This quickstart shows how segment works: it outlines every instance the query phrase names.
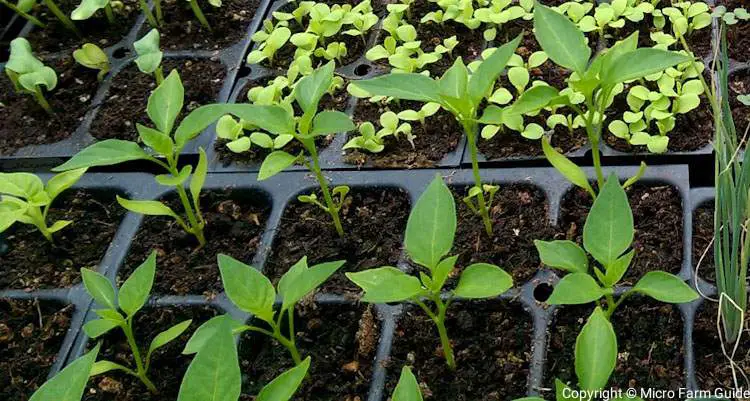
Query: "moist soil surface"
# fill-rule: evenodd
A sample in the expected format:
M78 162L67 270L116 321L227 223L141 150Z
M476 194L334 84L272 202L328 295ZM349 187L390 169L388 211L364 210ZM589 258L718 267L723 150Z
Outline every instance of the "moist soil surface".
M159 390L160 394L152 394L139 379L118 371L113 371L91 378L84 394L83 401L173 401L177 399L181 381L194 355L182 355L181 353L193 332L206 321L220 313L208 306L169 306L156 308L146 308L137 313L134 322L134 334L141 353L147 350L152 339L161 332L188 319L192 319L191 325L181 336L153 353L149 370L149 378ZM100 338L103 343L97 360L107 360L131 367L135 366L131 350L121 329L115 329ZM96 344L90 341L89 348Z
M668 185L650 185L638 183L626 190L634 218L635 235L632 247L636 253L632 263L620 284L633 284L649 271L660 270L675 274L679 273L682 267L683 233L682 199L677 189ZM564 195L561 207L561 230L566 234L564 238L582 244L582 234L585 221L592 204L591 196L577 187Z
M63 305L50 301L26 300L15 300L4 298L0 300L0 400L26 400L46 381L49 370L56 359L68 330L74 309L72 305Z
M612 317L612 322L618 339L618 361L609 382L611 388L650 388L668 390L677 390L685 385L683 376L684 349L682 340L683 324L679 310L675 306L639 297L632 297L617 308ZM566 306L556 311L556 319L549 331L550 336L545 375L545 387L554 389L554 379L559 379L568 384L577 382L573 364L576 339L594 308L590 304L578 306Z
M376 311L372 305L298 304L295 322L297 347L302 357L311 356L313 360L307 378L303 383L292 400L320 401L339 400L366 400L369 389L380 332ZM246 401L252 400L251 395L257 395L263 386L290 368L294 367L294 363L287 349L268 337L258 334L244 334L240 343L240 367L248 380L244 383L241 400ZM281 332L288 332L287 326Z
M223 139L217 137L214 146L220 162L226 165L233 163L244 164L244 165L261 163L272 150L253 145L248 151L241 153L233 152L225 145L231 141ZM332 94L326 93L321 99L319 105L319 111L330 110L345 112L349 105L350 98L345 88L347 84L346 81L343 86ZM256 81L247 82L238 95L237 100L238 103L246 103L248 100L247 93L253 87L261 85L267 86L273 79L263 79L262 82ZM296 155L305 149L298 141L292 140L282 149L288 153ZM316 145L319 152L320 152L332 143L334 135L328 135L328 136L316 138ZM302 113L295 101L293 105L296 115L301 115ZM246 131L245 134L248 135L252 132ZM259 130L261 133L266 131ZM270 134L272 138L275 136ZM320 164L324 164L323 160ZM325 168L325 164L321 167Z
M448 283L450 287L456 282L461 270L473 263L491 263L501 267L513 276L515 286L520 286L536 274L540 267L541 263L533 241L537 239L542 240L552 240L557 230L549 224L547 200L543 191L530 185L521 184L501 185L489 214L493 224L493 237L488 239L481 217L473 212L462 200L467 192L467 188L452 188L457 208L458 222L452 255L459 255L456 271Z
M149 97L156 86L155 78L138 70L135 64L131 64L115 76L104 100L90 129L91 135L98 139L117 139L138 141L139 137L136 128L136 123L148 126L153 126L146 112ZM220 62L207 59L166 59L163 64L165 79L171 69L177 69L185 90L185 96L183 109L175 124L176 128L184 116L200 106L216 102L226 74L225 68Z
M340 239L335 229L330 215L314 204L304 204L295 200L288 205L281 219L271 253L265 267L265 273L275 284L289 268L303 257L307 255L308 265L339 260L347 260L346 264L327 280L321 287L321 291L337 293L356 294L361 290L344 276L345 271L359 271L387 265L396 266L402 252L403 237L410 208L409 196L402 190L394 188L378 189L368 189L352 188L340 212L345 237ZM323 202L323 195L317 190L318 199Z
M714 233L714 207L713 202L709 202L703 204L694 211L692 227L693 228L692 239L693 246L692 253L692 265L694 270L700 260L700 266L698 272L698 276L710 282L714 282L716 276L712 241Z
M693 332L693 338L696 368L696 378L699 389L712 390L719 388L729 389L737 387L734 383L731 365L729 361L722 351L721 339L717 330L718 303L705 300L696 314ZM742 384L742 376L750 374L750 355L745 336L744 332L734 358L736 372L737 376ZM726 344L727 355L731 355L734 344Z
M35 100L33 95L26 93L16 93L10 80L4 77L0 82L0 155L10 155L24 146L54 143L70 137L79 126L84 116L92 106L92 100L96 92L98 84L95 71L77 65L71 56L55 60L43 60L44 64L56 70L58 78L57 86L50 92L44 91L44 95L55 114L50 116Z
M226 48L240 41L245 35L252 20L258 12L259 0L226 0L221 2L221 7L215 7L203 0L198 0L198 4L205 16L211 28L210 30L203 26L195 16L188 1L180 0L163 0L161 4L164 15L164 24L159 29L161 39L160 42L163 49L172 50L216 50ZM151 27L148 23L144 23L139 37L150 31Z
M55 53L64 53L68 54L85 43L93 43L103 48L113 46L124 38L131 30L140 11L137 0L122 0L123 8L115 11L115 24L110 24L107 20L102 9L89 19L84 21L72 21L81 33L80 37L68 29L42 4L38 5L39 9L35 16L41 21L47 24L46 28L34 28L27 38L36 54ZM65 15L69 17L72 11L80 4L80 0L56 0L55 2Z
M365 165L371 165L378 168L417 168L430 167L441 161L448 153L455 151L463 134L463 130L455 118L447 111L440 109L435 115L426 118L424 125L417 121L410 121L412 133L415 137L413 147L402 133L397 137L390 135L384 139L385 149L379 153L371 153L365 150L347 150L344 157L346 162L360 166ZM370 121L375 127L376 132L382 128L379 122L380 116L387 111L391 111L397 114L404 110L419 110L424 103L409 101L401 101L399 105L394 102L388 105L370 102L364 98L358 102L354 114L354 120L357 125ZM350 132L346 142L356 136L360 136L358 132Z
M174 219L164 217L146 216L133 240L125 264L118 273L118 281L122 283L148 256L152 250L157 250L157 271L153 290L153 294L168 295L199 295L214 296L223 290L216 258L218 253L224 253L246 264L250 264L259 244L270 209L264 196L257 193L227 190L221 191L204 191L201 195L201 208L206 224L204 232L207 244L198 250L198 242L193 235L186 233ZM174 194L167 197L164 202L180 215L184 214L179 198Z
M61 195L54 203L48 214L48 224L58 220L73 220L72 224L53 234L54 244L50 243L34 226L18 223L4 233L4 239L9 246L7 252L0 255L0 289L23 289L28 290L69 287L80 282L80 268L85 267L96 270L116 232L125 210L117 204L111 191L91 192L80 190L71 190Z
M750 106L745 105L738 100L736 96L750 94L750 70L747 69L731 75L728 84L730 92L729 101L737 134L738 140L748 139L744 138L746 131L750 125Z
M532 320L519 304L502 301L481 301L477 302L456 302L448 309L446 327L453 346L457 368L454 372L446 364L436 327L421 309L414 307L406 307L395 330L392 352L387 364L386 394L392 394L398 380L402 366L409 365L418 379L425 399L452 401L496 401L523 398L526 394L531 354Z
M743 62L750 61L750 21L741 21L734 25L730 26L727 32L727 38L729 57L735 60ZM748 3L744 0L725 0L718 3L724 4L728 10L733 10L736 8L741 7L748 8Z

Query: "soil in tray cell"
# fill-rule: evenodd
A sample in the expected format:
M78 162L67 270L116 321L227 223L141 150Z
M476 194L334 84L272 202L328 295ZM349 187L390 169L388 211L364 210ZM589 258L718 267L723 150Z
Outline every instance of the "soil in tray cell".
M55 143L66 139L72 135L81 123L85 115L92 107L92 101L98 86L95 70L84 68L76 64L71 56L55 60L43 60L44 64L56 70L58 81L57 85L51 92L44 91L44 95L54 112L54 115L48 114L35 100L33 95L15 92L13 85L4 75L0 82L0 104L4 105L0 114L0 155L10 155L24 146Z
M198 242L193 235L186 233L175 220L167 217L146 216L133 240L125 263L118 273L118 279L121 283L144 261L153 250L157 250L157 267L153 293L163 295L201 295L211 296L217 294L223 290L217 262L217 254L224 253L250 265L259 243L270 210L267 197L257 192L226 189L222 191L204 191L201 195L201 208L206 224L204 232L207 244L198 250ZM165 203L179 214L183 214L183 209L176 194L166 196Z
M47 223L59 220L70 220L74 222L53 235L54 243L48 242L34 226L17 223L3 234L8 247L5 253L0 254L0 289L25 289L29 290L68 287L80 282L79 268L86 267L95 270L109 246L125 212L117 203L111 190L99 191L69 190L56 199L48 215Z
M26 400L46 381L50 369L57 357L70 325L74 309L72 305L64 305L50 301L26 300L15 300L0 297L0 400Z
M369 163L376 167L383 168L417 168L430 167L441 161L449 153L455 151L464 132L454 116L441 108L435 115L426 118L424 125L417 121L411 121L412 133L415 137L412 145L403 134L387 136L384 140L385 149L379 153L371 153L365 150L347 150L345 156L346 162L362 166ZM354 113L354 121L358 126L365 122L371 122L374 126L377 133L382 127L379 121L381 115L387 111L391 111L397 114L404 110L420 110L424 103L409 101L393 102L389 104L373 103L365 99L360 99ZM358 132L350 132L346 142L356 136L360 136Z
M614 313L611 320L617 337L618 347L618 356L616 366L608 384L613 388L650 388L666 390L677 390L685 385L683 376L684 350L682 338L683 324L679 311L676 306L638 297L633 297L624 302ZM556 377L565 383L577 383L574 361L576 339L593 310L593 305L567 306L557 310L555 321L549 330L550 336L545 375L546 382L544 387L553 389Z
M660 270L675 274L681 270L683 257L683 225L682 200L677 189L668 185L638 183L626 190L634 218L635 234L632 246L636 253L632 263L620 284L633 284L648 271ZM563 199L561 207L561 223L560 230L564 233L564 238L581 243L584 224L592 203L591 196L584 191L577 188L567 193Z
M90 130L91 135L100 140L109 139L138 140L137 123L148 126L153 126L146 112L149 97L156 86L155 78L149 74L142 73L135 64L131 64L114 77ZM175 127L191 111L203 105L215 103L224 82L226 69L220 62L207 59L166 59L163 64L165 77L173 68L178 70L185 92L183 109L176 121Z
M740 21L737 24L730 26L727 32L727 38L729 57L740 62L746 62L750 61L750 21ZM724 0L717 3L725 5L728 10L733 10L736 8L742 7L747 9L749 4L744 0Z
M491 263L501 267L513 276L515 286L520 286L536 274L541 265L533 240L552 240L556 230L549 224L547 200L542 190L531 185L519 184L501 185L495 196L490 214L493 224L493 237L488 239L481 217L473 212L462 200L466 193L466 188L452 188L457 208L458 222L452 255L459 255L457 268L447 285L452 286L457 281L461 270L473 263Z
M698 272L698 276L710 282L714 282L716 275L713 250L714 222L714 206L712 201L703 204L694 211L692 227L693 228L692 239L692 265L694 270L700 264Z
M243 39L252 20L258 12L259 0L237 0L221 1L221 8L210 5L208 1L198 0L199 5L205 16L211 28L210 30L201 25L191 9L189 2L181 0L165 0L161 2L164 17L164 24L159 29L162 48L170 50L215 50L227 48ZM139 37L148 32L151 28L147 23L142 27Z
M746 332L743 334L733 360L735 364L734 368L739 382L736 386L734 382L731 362L724 354L722 350L721 338L724 337L724 333L719 334L717 329L718 303L705 300L696 314L693 332L693 339L696 370L696 379L699 388L703 390L713 390L719 388L729 389L743 386L744 382L743 376L750 375L750 355L748 351ZM727 355L731 355L735 344L725 344Z
M112 46L121 41L131 30L140 11L137 0L122 0L123 7L115 11L115 23L109 24L102 9L89 19L84 21L72 21L83 36L78 36L66 28L43 3L39 5L39 11L36 15L41 21L47 24L46 28L34 28L28 36L30 42L34 51L40 54L47 53L70 53L85 43L93 43L103 48ZM65 15L70 16L71 12L80 4L81 0L55 0L55 2Z
M275 283L287 270L305 255L309 265L339 260L347 260L346 264L322 285L321 290L325 292L356 294L361 290L344 276L345 271L359 271L382 266L396 266L402 251L403 238L410 207L409 197L403 190L394 188L353 188L340 212L345 237L340 239L335 229L331 217L317 205L303 204L295 200L288 205L281 219L273 245L272 252L265 266L265 274ZM322 196L318 191L317 196L322 201Z
M729 97L730 107L732 111L732 115L737 134L738 140L743 140L750 124L750 106L745 105L736 98L740 95L746 95L750 94L750 69L746 69L731 75L728 84L730 93Z
M386 394L392 394L404 365L410 366L420 384L425 399L453 401L495 401L521 398L526 395L531 355L532 320L519 304L505 301L482 301L478 302L459 302L452 304L448 310L446 327L454 349L457 368L454 372L446 364L436 327L421 309L409 306L400 317L394 336L394 341L387 367Z
M380 332L380 326L374 306L364 305L307 304L298 306L295 319L296 343L302 357L311 356L313 360L307 377L296 394L292 399L296 401L363 400L367 399ZM242 336L240 343L240 365L244 375L248 378L243 387L243 398L257 395L261 388L280 374L295 366L286 348L265 336L249 333ZM285 326L281 332L289 332Z
M82 401L173 401L177 399L181 381L194 355L182 355L181 353L193 332L206 321L220 313L209 306L169 306L156 308L145 308L134 316L134 335L142 354L147 349L152 339L163 331L188 319L193 319L190 327L178 338L153 353L148 374L150 379L159 390L159 394L152 394L139 379L119 371L113 371L91 378ZM107 360L131 367L135 366L131 350L122 331L116 328L98 339L103 342L97 360ZM96 343L91 340L89 347Z

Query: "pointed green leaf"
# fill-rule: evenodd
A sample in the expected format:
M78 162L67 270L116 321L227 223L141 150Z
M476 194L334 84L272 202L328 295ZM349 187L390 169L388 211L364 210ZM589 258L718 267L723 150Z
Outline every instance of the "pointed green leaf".
M254 268L243 263L227 255L219 254L217 258L223 285L227 295L233 303L243 311L254 314L261 319L268 322L272 322L274 313L273 308L276 293L270 280Z
M56 175L49 180L46 185L45 190L50 200L54 200L59 194L73 186L82 176L87 170L87 168L80 168L61 173Z
M548 138L542 138L542 146L545 156L550 163L556 169L568 180L575 185L584 189L593 196L595 196L594 190L589 183L585 172L573 162L553 148L550 144Z
M440 89L438 82L421 74L408 73L400 73L396 74L390 74L366 80L359 81L349 84L365 91L372 96L382 96L393 97L397 99L442 103Z
M392 396L392 401L423 401L423 399L418 381L408 366L404 366L401 371L400 377Z
M285 285L285 291L281 293L281 287L279 287L280 294L283 298L282 311L293 307L296 303L323 283L345 263L345 260L332 262L322 263L308 268L304 268L302 272L296 275L294 279Z
M331 85L333 78L335 63L332 61L317 69L311 74L301 79L296 85L294 89L294 95L297 102L305 113L316 113L319 102L323 95L327 92Z
M106 166L113 165L128 161L139 160L148 160L152 157L142 149L137 143L129 141L114 139L108 139L93 144L78 153L65 163L52 169L53 172L58 172L76 169L85 167Z
M142 125L137 123L136 128L140 138L146 146L150 147L156 152L161 155L167 156L168 155L172 156L174 144L171 137L159 131Z
M686 303L698 299L698 294L681 279L675 275L660 271L652 271L645 274L634 286L633 291L647 295L661 302L674 303Z
M230 329L233 331L239 329L245 325L228 315L220 315L210 319L197 328L189 339L182 352L183 355L189 355L194 354L201 350L211 339L214 335L216 330L222 325L224 320L228 320Z
M535 240L534 244L539 254L541 261L547 266L561 269L573 273L586 273L588 270L588 258L584 250L575 243L571 241L564 240L546 241Z
M598 300L604 295L604 290L598 284L593 277L585 273L573 273L565 276L555 285L553 292L546 302L551 305L567 305L584 304Z
M319 113L314 117L312 129L310 133L311 136L315 136L332 134L345 133L353 130L356 128L350 117L344 113L337 111L324 111Z
M357 272L350 272L346 273L347 278L366 292L361 300L362 302L377 303L399 302L404 301L416 296L422 292L422 287L420 281L415 277L408 275L394 267L388 266Z
M97 344L93 349L83 356L77 359L41 386L31 397L28 401L80 401L83 396L89 376L100 349L101 344Z
M506 272L499 267L491 264L483 263L476 263L467 267L460 276L459 282L454 292L455 295L463 298L473 299L490 298L498 296L512 287L513 283L512 277Z
M97 319L88 322L84 324L83 329L87 336L94 339L99 337L115 328L121 325L116 321L108 319Z
M119 292L119 308L129 316L132 316L142 308L145 304L151 291L155 275L156 265L156 251L152 251L146 260L137 268L133 272L121 286Z
M607 68L601 71L602 86L612 86L618 83L632 80L644 77L664 70L675 65L691 61L691 57L676 52L663 50L652 48L639 48L634 51L625 53L611 61L611 65Z
M606 267L610 265L622 255L632 243L634 235L633 217L626 193L621 186L616 176L613 172L608 178L596 199L589 213L584 226L583 241L585 249L599 262Z
M179 216L168 206L161 202L157 201L133 200L128 200L117 195L116 198L117 202L123 207L133 212L146 215L161 216L168 216L179 219Z
M182 109L184 100L184 89L179 74L176 69L171 71L169 75L162 82L152 93L149 97L147 107L147 114L160 132L167 134L171 134L176 118Z
M260 168L258 175L258 180L261 181L269 178L281 172L295 163L297 159L297 157L283 151L278 150L273 152L266 156Z
M534 34L542 49L556 64L582 74L586 69L592 52L586 43L584 34L577 28L575 24L566 17L554 10L537 2L534 8Z
M605 316L601 308L597 307L587 321L576 340L575 351L575 370L579 381L579 385L582 389L595 391L605 387L614 369L617 359L617 339L612 325Z
M405 239L405 247L411 259L417 263L430 269L436 268L441 259L452 249L456 228L456 215L454 198L449 189L438 174L432 181L418 200L411 212L407 224Z
M150 359L150 355L156 350L166 345L179 337L183 333L188 329L193 320L189 319L173 326L155 336L150 344L147 355L147 359Z
M258 395L255 401L286 401L290 400L306 376L312 359L309 356L295 367L288 370L280 375L265 386Z
M98 304L116 310L117 308L115 289L111 282L106 277L99 273L82 267L81 272L84 285L87 291Z
M487 59L482 62L470 78L468 88L469 97L474 105L478 105L484 97L488 96L490 91L498 77L502 73L511 57L515 52L521 40L522 36L520 35L512 41L496 49Z

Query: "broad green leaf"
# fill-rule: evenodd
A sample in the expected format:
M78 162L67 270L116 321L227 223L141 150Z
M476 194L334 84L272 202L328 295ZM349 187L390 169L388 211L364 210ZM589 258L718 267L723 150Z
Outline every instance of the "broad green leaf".
M258 180L261 181L269 178L281 172L295 163L297 159L297 157L283 151L278 150L271 153L265 158L260 168L258 175Z
M454 256L448 257L438 263L437 267L431 271L431 289L436 292L439 292L455 266L458 256L458 255Z
M115 288L110 281L106 277L99 273L85 268L81 268L81 272L84 285L87 291L98 304L116 310L117 308Z
M621 187L616 175L611 173L596 199L588 215L584 226L583 241L585 249L600 263L607 267L620 257L631 244L634 236L633 216L626 193Z
M542 262L547 266L561 269L573 273L586 273L588 270L588 258L584 250L575 243L571 241L563 240L547 241L535 240L534 242Z
M150 359L151 354L156 350L166 345L179 337L183 333L188 329L192 322L192 320L188 319L173 326L164 331L161 332L154 337L150 344L147 354L147 359Z
M55 199L59 194L73 186L83 175L87 170L87 168L81 168L64 172L53 176L46 184L45 191L49 197L50 201Z
M189 178L192 171L192 166L186 164L178 173L176 176L169 174L161 174L154 177L156 182L161 185L175 187L183 185L185 181Z
M97 319L88 322L84 324L83 329L87 336L94 339L97 338L115 328L121 325L116 321L108 319Z
M142 308L145 304L151 291L155 275L156 265L156 251L152 251L146 260L137 268L133 272L123 284L121 285L118 298L120 309L129 316L133 315Z
M372 96L381 96L392 97L398 99L428 102L442 103L439 83L421 74L407 73L399 73L397 74L390 74L366 80L359 81L349 84L365 91Z
M163 53L160 49L160 39L159 32L155 29L151 29L148 33L138 40L133 43L134 50L138 56L134 61L141 72L149 74L154 73L162 62Z
M536 3L534 9L534 34L542 49L556 64L582 74L586 70L589 59L591 55L591 51L586 42L584 34L565 16L546 6Z
M455 295L463 298L474 299L496 297L503 293L512 287L513 283L512 277L506 272L499 267L491 264L483 263L476 263L467 267L461 274L458 285L454 291Z
M311 136L326 135L330 134L345 133L353 130L356 128L350 117L344 113L337 111L325 111L319 113L314 117L312 129L310 133Z
M437 266L440 261L452 248L456 229L456 215L454 199L449 189L438 174L417 201L412 210L408 219L405 237L405 246L409 255L414 262L431 269Z
M558 90L552 87L545 85L539 85L525 91L506 111L509 115L521 115L536 112L548 106L551 100L558 98Z
M147 113L149 117L153 122L158 130L166 134L171 134L175 120L182 109L184 100L184 89L178 72L175 68L152 93L149 97L147 105Z
M298 365L288 370L280 375L265 386L257 396L256 401L286 401L290 400L306 376L312 359L309 356Z
M635 250L631 250L631 251L620 257L611 265L606 268L606 272L604 276L603 284L607 286L611 287L618 283L621 278L623 277L630 265L635 254Z
M624 54L626 54L636 50L638 45L639 32L637 30L626 38L618 42L604 53L601 57L601 64L599 65L600 69L606 70L612 68L614 61Z
M109 4L109 0L82 0L80 4L74 9L70 15L72 20L86 20L93 16L98 10L103 9Z
M585 273L571 273L563 277L555 286L553 292L546 302L551 305L569 305L584 304L598 300L604 295L604 291L597 283L593 277Z
M285 286L285 291L281 294L281 288L279 288L280 293L283 297L282 311L293 307L296 303L323 283L345 263L345 261L339 261L323 263L306 268Z
M148 160L152 157L142 149L141 146L134 142L115 139L110 139L97 142L81 151L75 155L69 160L61 165L51 169L55 172L61 172L85 167L106 166L113 165L128 161L139 160Z
M100 81L109 70L110 68L109 60L106 54L101 48L91 43L85 43L80 49L76 49L73 53L74 60L80 64L88 68L100 70L98 76Z
M332 61L317 69L311 74L301 79L294 88L294 96L300 106L305 113L316 113L319 102L322 97L330 88L334 73L335 63Z
M30 173L19 172L17 173L0 173L0 194L5 194L27 199L30 201L36 199L40 201L39 203L33 202L28 202L35 206L41 206L49 202L49 198L44 192L44 185L40 178L35 175ZM47 202L42 203L45 199Z
M116 199L119 204L126 209L133 212L146 215L161 216L169 216L179 220L179 217L170 207L159 201L145 200L129 200L116 195Z
M601 308L597 307L587 321L576 340L575 351L575 370L581 388L585 390L598 390L605 387L614 369L617 359L617 339L612 325L605 316Z
M574 163L553 148L550 144L548 138L542 138L542 145L543 151L548 161L568 180L575 185L584 189L593 196L595 196L595 192L589 183L586 175L584 171Z
M474 105L478 105L484 97L488 95L498 77L505 68L510 58L515 52L522 37L520 34L512 41L498 48L486 59L482 62L470 78L468 88L468 93L471 100Z
M205 344L209 343L215 332L222 324L225 319L229 321L230 330L234 331L244 326L244 324L234 319L228 315L221 315L219 316L215 316L204 323L195 330L182 352L183 355L189 355L194 354L201 350Z
M652 271L645 274L636 284L632 290L649 296L661 302L674 303L685 303L693 301L698 298L698 294L681 279L675 275L660 271Z
M453 64L443 75L439 81L440 90L443 95L453 98L462 98L466 93L468 82L468 71L461 58L462 57L458 57Z
M227 255L219 254L217 258L223 285L227 295L234 304L244 311L255 315L266 322L272 322L274 313L273 308L276 293L270 280L254 268L243 263Z
M423 398L419 384L416 378L408 366L404 366L401 371L400 377L392 396L392 401L423 401Z
M32 395L29 401L80 401L83 396L89 376L100 349L101 344L97 344L93 349L83 356L74 361L45 383Z
M612 86L618 83L632 80L644 77L664 70L675 65L691 61L691 57L675 52L651 48L639 48L634 51L625 53L611 61L609 67L601 71L602 86Z
M166 155L172 156L174 143L171 137L159 131L137 123L136 128L140 138L146 146L150 147L156 152L161 155L168 156Z
M237 350L232 333L229 318L225 318L223 322L213 331L213 335L208 340L206 345L199 350L185 373L181 383L177 401L237 401L240 397L242 382L242 378Z
M198 212L200 209L200 194L207 176L207 157L205 152L202 147L199 150L199 160L194 172L190 181L189 188L194 207Z
M422 288L420 280L403 272L394 267L388 266L357 272L349 272L345 274L352 282L364 290L365 293L361 300L362 302L377 303L399 302L413 298L422 292Z

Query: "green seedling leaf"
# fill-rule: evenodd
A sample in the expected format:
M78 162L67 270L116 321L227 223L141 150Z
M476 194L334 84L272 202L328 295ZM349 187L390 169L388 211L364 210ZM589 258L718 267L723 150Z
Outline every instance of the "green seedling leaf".
M602 86L613 86L618 83L632 80L644 77L664 70L675 65L691 61L691 57L675 52L651 48L639 48L634 51L625 53L611 61L611 65L607 68L602 70Z
M172 70L165 80L149 95L147 109L147 114L156 126L157 129L163 133L171 133L176 119L183 107L184 95L184 88L177 70Z
M74 50L73 55L74 59L80 64L87 68L99 70L98 79L101 81L110 69L109 59L102 49L95 45L90 43L85 43L81 49Z
M119 204L126 209L139 214L158 216L169 216L179 220L180 218L170 207L159 201L143 200L129 200L116 195L116 199Z
M536 112L548 106L551 101L559 96L557 89L546 85L538 85L524 92L518 99L506 112L510 115L521 115Z
M565 16L546 6L536 3L534 9L534 33L536 38L543 50L556 64L574 71L582 75L586 69L592 52L586 43L585 35Z
M229 320L229 327L232 332L238 330L245 325L228 315L220 315L210 319L197 328L185 346L182 352L183 355L189 355L194 354L201 350L205 345L209 343L215 332L221 326L225 320Z
M455 295L463 298L472 299L490 298L498 296L512 287L513 283L512 277L500 267L491 264L483 263L476 263L467 267L461 274L458 285L454 291Z
M133 43L134 49L138 57L134 61L141 72L151 74L157 70L161 64L163 56L163 53L160 49L160 38L158 30L152 28L148 33L141 38Z
M588 273L588 258L584 250L575 243L571 241L564 240L546 241L535 240L534 243L540 256L541 262L548 266L561 269L573 273Z
M188 180L192 171L192 166L186 164L179 172L176 176L169 174L163 174L155 176L155 181L159 184L165 186L170 186L174 187L181 186Z
M152 251L148 258L135 270L121 286L119 290L119 297L118 297L120 309L129 316L132 316L140 310L145 304L151 291L155 275L156 265L156 251Z
M234 304L244 311L250 313L267 322L273 322L273 305L276 294L275 290L270 280L254 268L243 263L227 255L219 254L217 258L223 285L227 295Z
M132 370L124 366L113 362L104 360L100 360L95 363L92 368L90 373L90 377L92 377L106 373L110 371L117 370L123 371L128 373Z
M439 83L421 74L407 73L400 73L398 74L390 74L366 80L358 81L349 85L367 92L371 96L380 96L391 97L399 99L426 102L442 103Z
M0 173L0 193L10 195L27 199L32 206L43 206L51 201L44 191L44 185L39 177L30 173Z
M551 305L569 305L584 304L598 300L604 295L604 291L597 283L593 277L585 273L572 273L563 277L555 286L552 294L546 302Z
M278 150L271 153L265 158L260 168L258 175L258 180L261 181L269 178L281 172L295 163L298 157L283 151Z
M645 274L636 284L633 288L633 291L647 295L661 302L674 303L686 303L698 299L698 294L681 279L674 275L661 271L652 271Z
M392 396L392 401L423 401L423 398L419 384L416 378L408 366L404 366L401 371L400 377Z
M350 280L365 291L365 293L361 300L362 302L377 303L399 302L413 298L422 292L422 285L418 279L403 272L394 267L388 266L357 272L349 272L345 274Z
M436 268L441 259L452 249L456 228L456 217L455 204L452 194L438 174L417 201L412 210L408 219L405 237L405 247L411 259L417 263L430 269Z
M110 139L97 142L78 153L65 163L52 169L52 171L58 172L88 167L106 166L113 165L128 161L139 160L148 160L152 157L142 149L137 143L129 141L114 139Z
M31 397L28 401L80 401L83 396L89 377L91 371L99 352L101 344L97 344L93 349L83 356L77 359L41 386Z
M485 60L481 63L477 69L471 76L468 87L468 91L472 104L478 105L481 101L489 92L500 74L505 68L510 58L515 52L520 42L522 36L520 35L512 41L500 47L496 50Z
M312 359L309 356L295 367L286 371L265 386L258 395L256 401L286 401L290 400L306 376Z
M595 259L606 267L612 265L625 251L631 245L634 235L633 217L626 193L621 187L616 175L611 173L593 204L585 223L583 237L584 247Z
M467 87L469 78L467 69L463 62L461 56L455 60L453 65L446 71L439 81L440 90L442 94L449 97L458 99L465 94Z
M553 148L547 138L542 138L542 145L543 151L548 161L566 178L575 185L584 189L593 196L596 196L594 191L588 181L588 179L584 171L574 163Z
M337 111L325 111L319 113L314 117L312 129L310 133L311 136L315 136L333 134L349 132L355 129L356 127L349 116L344 113Z
M295 87L294 92L295 98L302 109L306 113L316 113L319 102L323 95L327 92L331 85L333 78L335 63L332 61L320 68L315 70L312 74L305 77L300 80Z
M438 292L440 291L448 277L455 267L458 256L447 257L440 262L435 269L432 270L431 286L429 286L433 291Z
M87 322L83 327L84 331L89 338L95 339L117 327L120 327L121 323L120 322L108 319L98 319Z
M296 303L323 283L346 262L342 261L323 263L308 268L305 263L293 272L292 269L287 273L292 272L291 280L284 281L283 287L280 280L279 287L279 295L283 297L282 311L292 308Z
M199 150L199 160L191 179L189 186L190 193L196 210L200 210L199 204L200 194L207 176L207 157L205 152L202 147Z
M136 128L140 138L146 146L150 147L157 153L165 156L167 155L171 155L173 151L174 143L170 136L159 131L142 125L137 122Z
M99 273L82 267L81 271L83 282L86 290L98 304L116 310L117 308L115 289L110 281L106 277Z
M50 202L56 198L59 194L73 186L77 182L78 182L83 175L87 170L87 168L81 168L61 173L54 176L48 181L45 187L45 191L50 200ZM1 188L0 192L4 192Z
M617 340L613 327L600 307L597 307L587 321L577 339L575 349L575 369L581 389L595 391L605 387L613 371L617 360Z
M149 347L147 355L147 360L150 360L150 357L154 351L166 345L171 342L177 338L188 329L193 320L189 319L180 323L179 323L160 333L154 337Z
M71 20L86 20L92 17L98 10L103 9L111 2L108 0L84 0L71 12Z

